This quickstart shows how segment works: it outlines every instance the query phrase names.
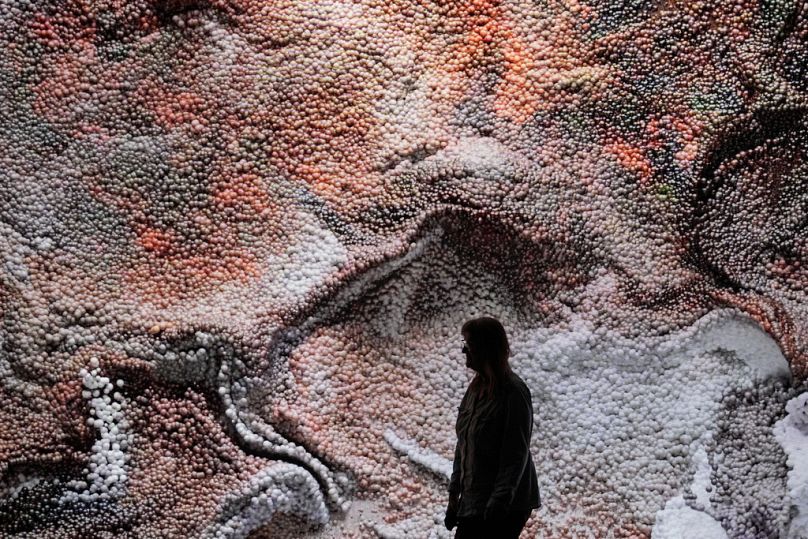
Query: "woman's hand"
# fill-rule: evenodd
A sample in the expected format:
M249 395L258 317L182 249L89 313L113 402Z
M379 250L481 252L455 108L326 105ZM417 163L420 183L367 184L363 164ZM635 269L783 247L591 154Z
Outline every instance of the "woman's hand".
M444 520L445 527L449 530L451 530L456 526L457 522L457 513L459 505L459 494L450 494L449 501L446 511L446 514Z

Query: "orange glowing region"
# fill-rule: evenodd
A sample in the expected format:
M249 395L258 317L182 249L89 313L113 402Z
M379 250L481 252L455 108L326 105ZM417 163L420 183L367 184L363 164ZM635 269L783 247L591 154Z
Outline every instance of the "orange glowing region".
M167 253L171 247L172 241L170 233L153 227L144 227L142 231L138 233L137 243L145 250L160 255Z
M615 156L620 165L625 169L632 171L638 174L643 185L651 181L653 174L653 168L651 163L646 157L642 148L630 144L621 139L605 145L604 149L608 153Z

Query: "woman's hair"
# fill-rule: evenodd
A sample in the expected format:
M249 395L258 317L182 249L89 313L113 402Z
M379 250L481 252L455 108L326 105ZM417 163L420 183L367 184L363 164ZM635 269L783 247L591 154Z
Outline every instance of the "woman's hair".
M502 384L511 371L509 363L510 349L506 333L502 324L493 317L484 316L468 320L463 324L461 331L474 355L478 358L482 367L474 377L470 385L471 390L479 395L490 398ZM484 367L485 363L489 366L493 377L489 376Z

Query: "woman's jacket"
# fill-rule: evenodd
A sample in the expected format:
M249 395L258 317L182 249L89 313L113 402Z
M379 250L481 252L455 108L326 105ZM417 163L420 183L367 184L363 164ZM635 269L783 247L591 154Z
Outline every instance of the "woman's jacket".
M459 406L456 427L457 441L449 490L450 494L461 494L457 516L461 517L484 514L486 506L498 505L508 511L523 511L541 506L537 475L530 450L530 443L533 426L533 411L530 391L524 381L515 373L511 373L493 399L477 398L469 386Z

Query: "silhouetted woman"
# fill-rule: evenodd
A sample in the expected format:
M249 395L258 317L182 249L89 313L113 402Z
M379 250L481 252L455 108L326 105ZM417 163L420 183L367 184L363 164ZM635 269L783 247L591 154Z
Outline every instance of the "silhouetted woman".
M493 317L480 317L466 322L461 330L464 340L463 351L466 356L466 366L477 372L461 400L456 425L457 441L449 490L449 502L444 523L450 531L457 524L456 538L518 538L532 510L541 506L537 477L530 449L533 421L531 393L526 384L509 366L510 350L504 326Z

